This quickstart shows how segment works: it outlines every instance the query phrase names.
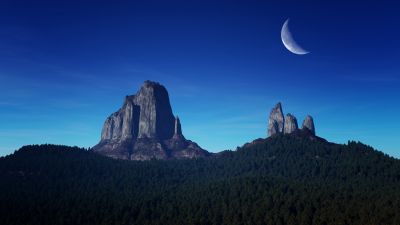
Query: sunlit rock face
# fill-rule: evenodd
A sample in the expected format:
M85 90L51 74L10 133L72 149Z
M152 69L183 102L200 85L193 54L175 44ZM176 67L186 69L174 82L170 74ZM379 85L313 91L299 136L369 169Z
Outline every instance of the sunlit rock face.
M284 129L284 115L282 110L282 106L280 102L276 104L276 105L271 111L269 116L268 125L268 136L271 136L280 133L282 133Z
M298 125L296 117L291 114L287 114L285 118L285 122L284 131L285 134L289 134L295 132L297 129L298 131Z
M141 160L158 159L181 158L189 158L204 157L210 154L195 143L185 139L183 135L179 118L175 118L172 112L168 93L165 87L158 83L146 80L136 95L126 96L122 107L116 112L110 115L104 123L99 144L93 147L94 151L101 154L115 158L122 159Z

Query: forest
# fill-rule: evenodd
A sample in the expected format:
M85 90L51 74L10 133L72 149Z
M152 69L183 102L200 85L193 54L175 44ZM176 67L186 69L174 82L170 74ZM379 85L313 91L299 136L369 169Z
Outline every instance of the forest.
M0 158L0 220L2 225L57 224L114 224L205 225L237 225L241 224L288 225L310 225L314 224L329 225L400 225L400 161L361 143L352 141L345 144L336 144L325 141L286 135L278 135L270 138L256 140L233 151L223 151L210 158L175 160L128 161L111 159L81 148L56 145L36 145L24 146L13 154Z

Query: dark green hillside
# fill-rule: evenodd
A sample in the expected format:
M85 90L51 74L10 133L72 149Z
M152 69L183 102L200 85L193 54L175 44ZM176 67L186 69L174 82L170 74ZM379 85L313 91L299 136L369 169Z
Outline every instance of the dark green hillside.
M228 151L210 159L133 162L110 159L82 149L64 146L44 145L23 147L12 155L0 159L0 224L164 224L302 224L350 224L371 225L382 224L387 225L400 223L400 161L389 157L361 143L351 142L346 145L340 145L329 143L323 140L291 135L257 140L233 152Z

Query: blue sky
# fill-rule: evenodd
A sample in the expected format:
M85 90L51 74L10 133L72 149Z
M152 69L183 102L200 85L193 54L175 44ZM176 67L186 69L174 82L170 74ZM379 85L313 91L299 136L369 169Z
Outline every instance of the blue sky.
M130 1L121 2L48 1L0 1L0 155L9 154L23 145L45 143L76 145L84 147L94 146L99 140L104 119L121 106L124 96L135 93L145 79L155 80L165 85L169 92L174 113L180 116L184 135L211 151L233 149L253 139L266 136L267 118L271 108L279 101L283 102L284 112L296 115L300 123L308 113L314 117L318 135L336 143L345 143L349 140L359 140L395 157L400 157L400 122L396 119L400 112L400 64L398 60L400 56L400 16L397 11L399 7L394 1L364 1L360 4L347 1L212 1ZM296 41L311 53L303 56L294 55L285 49L280 39L280 30L286 18L290 18L290 28Z

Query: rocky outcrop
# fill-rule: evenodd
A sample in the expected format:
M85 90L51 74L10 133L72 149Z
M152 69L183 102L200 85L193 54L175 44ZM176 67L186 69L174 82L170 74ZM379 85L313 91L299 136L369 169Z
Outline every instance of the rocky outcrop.
M175 139L183 138L184 140L184 137L182 133L182 130L180 121L179 117L176 117L175 120L174 134L173 137Z
M171 151L171 157L176 158L189 158L202 157L209 156L210 154L204 150L194 142L187 140L186 139L183 135L180 121L179 117L176 117L175 120L174 134L172 138L164 141L165 146L169 149L173 149L175 151Z
M296 117L289 113L289 114L286 115L285 120L284 130L284 134L289 134L295 132L297 129L298 131L298 125Z
M145 81L139 91L134 95L126 97L120 110L110 115L105 121L101 135L101 139L98 145L94 146L93 150L98 153L115 158L122 159L140 160L159 159L204 157L210 154L193 142L185 139L183 135L179 118L174 117L170 104L168 93L164 86L158 83L150 81Z
M315 134L315 128L313 118L309 115L307 115L303 122L302 127L302 129L308 129L314 136Z
M283 132L284 128L285 121L281 103L280 102L276 104L276 105L271 111L269 116L268 125L268 136L271 136Z
M277 134L291 134L297 131L298 129L298 125L296 117L289 113L284 118L283 114L282 105L279 101L271 111L269 116L268 125L268 136L273 136ZM312 117L308 115L304 120L302 127L302 130L306 130L308 132L300 132L303 134L309 134L313 136L315 136L315 131L314 122Z

